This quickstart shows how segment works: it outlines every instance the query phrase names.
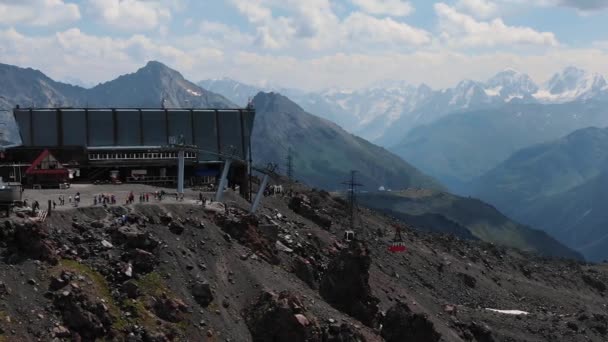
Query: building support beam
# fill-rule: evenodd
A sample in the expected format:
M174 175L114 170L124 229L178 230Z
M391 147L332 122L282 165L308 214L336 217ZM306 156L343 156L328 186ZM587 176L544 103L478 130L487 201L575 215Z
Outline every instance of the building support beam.
M185 160L185 151L183 150L179 150L178 153L178 166L177 191L180 195L184 193L184 178L185 166L184 168Z
M231 159L227 159L224 164L223 170L221 176L217 191L216 193L215 200L217 202L221 201L224 189L226 186L228 174L232 161Z
M263 195L269 179L269 175L265 174L261 183L250 210L250 213L255 213Z

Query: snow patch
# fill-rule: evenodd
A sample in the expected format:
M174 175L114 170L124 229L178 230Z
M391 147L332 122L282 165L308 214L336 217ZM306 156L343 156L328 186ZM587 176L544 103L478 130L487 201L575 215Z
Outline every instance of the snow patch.
M485 310L503 314L510 315L529 315L529 312L518 310L503 310L487 308Z
M505 102L509 102L514 99L522 99L525 97L522 95L510 95L512 96L508 96L505 100Z
M187 92L195 96L202 96L202 94L198 92L194 91L190 89L186 89Z
M484 89L486 95L494 97L497 96L499 96L501 91L503 87L502 86L498 86L493 88L488 88Z

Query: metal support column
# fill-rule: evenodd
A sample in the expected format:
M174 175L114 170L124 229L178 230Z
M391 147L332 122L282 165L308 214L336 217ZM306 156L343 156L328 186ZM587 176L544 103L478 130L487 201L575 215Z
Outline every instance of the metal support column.
M184 193L184 172L185 166L184 168L185 160L185 151L183 150L179 150L178 153L178 170L177 181L178 179L177 186L177 191L180 195Z
M250 213L255 213L260 202L269 179L269 175L265 174L261 183L250 210Z
M221 201L222 196L224 189L225 185L226 186L228 174L232 160L228 159L227 159L224 164L224 168L223 169L218 187L215 198L216 203L217 202Z

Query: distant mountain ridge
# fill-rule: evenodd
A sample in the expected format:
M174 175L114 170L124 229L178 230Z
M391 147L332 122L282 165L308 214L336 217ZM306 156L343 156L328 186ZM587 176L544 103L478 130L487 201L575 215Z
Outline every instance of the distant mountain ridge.
M592 126L603 127L608 125L608 106L603 102L589 101L585 102L572 102L561 104L535 104L518 103L452 114L442 118L430 124L415 128L398 144L389 149L425 172L441 181L453 191L463 194L470 194L469 182L487 172L520 149L562 137L575 130Z
M545 143L520 150L481 177L472 182L471 189L472 194L494 205L508 215L526 223L545 230L569 246L578 250L591 260L600 261L608 258L608 213L603 208L608 199L608 194L605 190L608 185L608 128L584 128L576 131L564 137Z
M608 100L608 86L604 77L573 67L567 67L539 87L528 75L511 69L506 69L484 82L469 80L462 81L452 88L434 90L426 85L414 86L403 81L393 81L381 82L369 87L356 90L336 89L314 92L309 92L253 86L227 79L201 81L199 84L212 91L217 92L238 103L262 91L279 91L289 97L309 112L333 121L348 130L380 145L390 147L397 143L413 128L434 122L447 114L499 106L511 103L541 103L546 104L593 100Z
M533 229L513 221L488 204L476 199L462 197L443 192L410 189L402 192L385 192L363 193L359 195L358 199L362 205L385 213L402 220L416 225L420 229L453 234L465 239L478 239L489 242L512 247L548 256L573 258L583 260L582 255L570 249L550 236L545 232Z

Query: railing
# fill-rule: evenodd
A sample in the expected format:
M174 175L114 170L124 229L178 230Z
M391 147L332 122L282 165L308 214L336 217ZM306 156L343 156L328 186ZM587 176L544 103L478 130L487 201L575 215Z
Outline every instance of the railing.
M88 160L93 161L116 160L155 160L178 159L178 152L152 152L130 153L112 152L114 153L88 153ZM193 152L185 152L185 159L197 159L197 153Z
M130 176L125 179L129 183L175 183L177 179L177 177L173 176L168 176L164 177L158 176L140 176L136 177Z

